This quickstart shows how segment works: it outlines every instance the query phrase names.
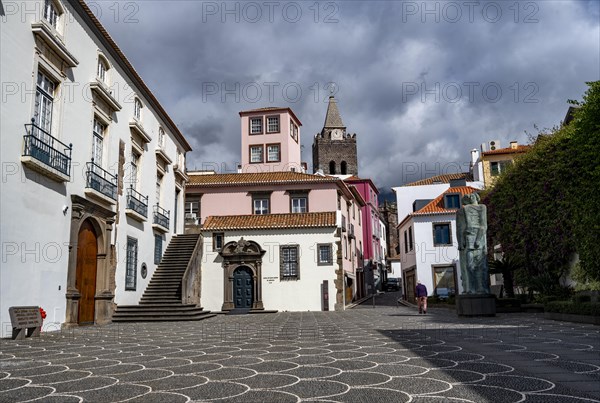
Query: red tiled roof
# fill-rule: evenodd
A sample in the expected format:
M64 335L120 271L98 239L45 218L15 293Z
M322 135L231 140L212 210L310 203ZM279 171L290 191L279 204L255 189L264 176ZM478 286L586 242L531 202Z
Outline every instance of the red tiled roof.
M478 192L481 190L468 186L461 186L457 187L453 187L449 188L443 193L419 210L410 215L423 215L443 213L454 213L458 209L451 209L445 208L444 203L444 195L458 193L461 199L464 195Z
M255 215L219 216L209 216L202 227L203 230L232 230L243 229L247 230L256 229L270 229L303 228L336 227L336 212L315 212L311 213L299 213L277 214Z
M521 153L527 152L530 148L530 146L528 145L517 145L517 147L515 148L510 147L498 149L490 151L487 151L482 153L483 156L490 155L504 154Z
M451 174L444 174L435 176L403 185L406 186L415 186L428 185L440 183L448 183L452 180L460 179L464 179L467 181L473 181L473 176L469 173L455 173Z
M334 177L309 174L288 171L286 172L241 173L221 174L195 174L192 172L188 172L189 178L188 187L211 186L227 186L273 184L321 183L337 183L342 181Z

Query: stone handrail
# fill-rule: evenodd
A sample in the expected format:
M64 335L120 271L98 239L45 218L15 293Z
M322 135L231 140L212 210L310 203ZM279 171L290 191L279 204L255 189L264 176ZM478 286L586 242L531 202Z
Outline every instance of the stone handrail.
M201 273L202 243L202 236L199 237L182 279L181 289L182 291L182 304L193 304L200 307L200 279Z

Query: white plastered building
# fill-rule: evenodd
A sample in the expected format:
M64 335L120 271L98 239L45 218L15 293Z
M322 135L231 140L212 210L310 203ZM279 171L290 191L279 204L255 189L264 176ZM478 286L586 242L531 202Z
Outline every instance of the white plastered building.
M65 325L110 322L115 304L137 304L163 252L174 233L183 233L185 154L191 147L166 112L84 1L45 0L6 4L0 26L2 56L0 69L2 82L1 127L2 146L1 237L2 245L0 315L2 337L10 334L9 306L41 306L48 314L44 328L50 330Z

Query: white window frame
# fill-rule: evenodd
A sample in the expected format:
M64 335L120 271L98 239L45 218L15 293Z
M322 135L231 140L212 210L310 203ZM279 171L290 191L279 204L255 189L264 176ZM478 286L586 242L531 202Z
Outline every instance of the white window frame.
M139 98L136 97L134 100L134 118L135 118L139 121L141 121L141 111L143 107L143 106Z
M294 213L306 213L308 210L308 199L306 195L302 195L304 196L292 196L291 201L291 212Z
M264 161L264 149L263 145L253 145L251 146L250 147L250 163L263 163ZM259 153L255 153L255 151L259 151ZM259 156L259 159L255 158Z
M56 83L47 76L47 75L40 71L38 71L36 86L35 109L34 114L35 124L41 129L51 135L52 131L52 122L54 103L54 95L56 91Z
M96 117L94 117L93 122L93 136L92 153L92 157L94 164L100 167L103 167L103 156L104 140L107 126Z
M263 118L262 116L260 117L251 117L250 120L250 133L251 135L258 134L263 134ZM257 123L256 125L254 124Z
M161 206L162 187L163 175L159 173L157 173L156 180L156 188L155 193L156 201L159 206Z
M253 214L258 215L260 215L269 214L270 210L269 209L269 203L270 201L268 197L256 197L258 198L253 198Z
M45 0L44 5L43 17L49 24L49 25L58 30L59 21L62 13L60 11L53 0Z
M299 257L300 253L299 245L281 245L280 248L280 280L300 280L300 261Z
M280 144L269 144L266 146L267 150L267 162L280 162L281 160L281 148ZM276 150L276 159L272 158L272 154L273 150Z
M333 263L333 250L331 242L326 244L317 244L317 265L332 265ZM322 250L326 250L326 257L328 257L328 259L323 259Z
M280 120L279 116L268 116L266 117L267 125L267 133L279 133L280 131Z

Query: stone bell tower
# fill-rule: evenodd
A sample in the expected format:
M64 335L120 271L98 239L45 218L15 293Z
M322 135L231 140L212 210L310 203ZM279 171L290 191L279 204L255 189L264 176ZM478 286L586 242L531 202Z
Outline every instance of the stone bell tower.
M335 97L330 95L324 126L321 132L315 135L312 148L313 156L313 173L321 169L324 174L339 175L358 175L357 149L356 140L356 134L349 135L340 115Z

